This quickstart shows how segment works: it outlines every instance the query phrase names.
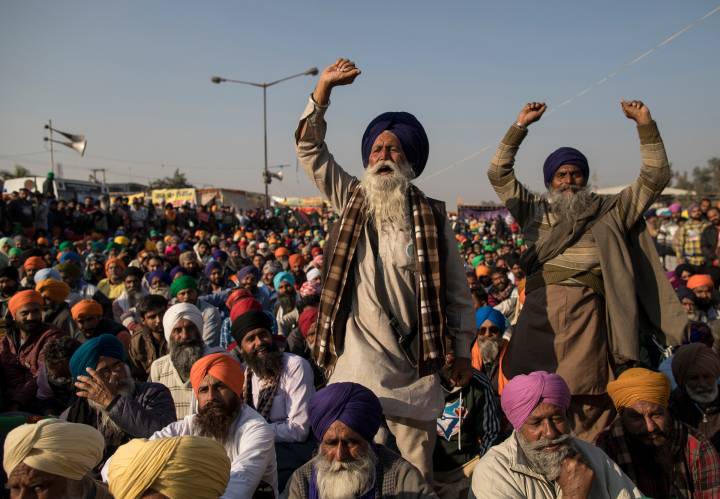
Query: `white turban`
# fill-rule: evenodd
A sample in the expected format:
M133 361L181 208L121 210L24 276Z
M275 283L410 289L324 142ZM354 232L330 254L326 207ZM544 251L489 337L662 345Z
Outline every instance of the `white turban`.
M163 317L163 327L166 340L169 344L172 330L180 319L186 319L191 321L197 328L200 335L202 335L203 327L203 317L201 312L195 305L188 303L179 303L168 308Z
M98 464L102 458L105 443L102 434L92 426L53 419L45 419L33 424L25 424L14 429L7 435L4 446L3 466L8 477L19 464L23 463L34 469L74 480L80 480Z
M307 271L306 276L307 281L311 281L316 278L321 276L321 271L314 267L311 269Z

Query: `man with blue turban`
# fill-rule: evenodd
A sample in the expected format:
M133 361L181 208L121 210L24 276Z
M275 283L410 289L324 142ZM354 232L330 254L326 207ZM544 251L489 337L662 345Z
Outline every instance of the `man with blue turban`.
M561 147L548 156L543 166L543 176L547 194L534 194L516 179L514 168L515 156L532 123L538 121L546 110L545 103L534 102L526 104L500 144L488 171L488 177L497 194L523 229L528 249L521 257L521 265L526 275L525 301L502 362L501 371L506 378L539 370L559 373L568 383L573 397L569 413L574 424L575 434L589 441L611 421L614 411L606 390L607 383L626 366L640 361L641 332L658 336L660 340L678 344L687 319L665 276L652 240L647 232L643 217L671 179L671 170L657 126L648 109L640 100L620 102L625 116L637 124L642 164L639 177L617 195L599 196L589 190L589 161L583 153L573 147Z
M472 303L457 245L442 202L428 198L411 181L421 174L428 160L429 142L423 126L415 116L406 112L385 112L373 119L367 127L361 141L361 157L365 172L360 180L349 174L336 163L325 142L326 124L324 117L333 87L351 84L361 72L354 63L346 59L339 59L324 70L301 118L296 134L298 161L341 217L329 236L324 257L326 270L320 300L316 332L315 361L328 374L330 383L355 382L366 386L381 400L384 416L403 456L420 470L428 480L432 474L432 454L437 435L435 420L444 405L439 373L445 366L454 385L466 385L471 378L470 359L473 326Z
M325 499L331 497L383 498L388 497L419 498L433 498L437 497L417 469L402 458L382 445L374 444L373 439L383 422L383 408L374 393L364 386L349 381L330 385L314 394L310 402L310 418L313 432L320 444L319 451L315 457L293 473L287 488L288 497Z

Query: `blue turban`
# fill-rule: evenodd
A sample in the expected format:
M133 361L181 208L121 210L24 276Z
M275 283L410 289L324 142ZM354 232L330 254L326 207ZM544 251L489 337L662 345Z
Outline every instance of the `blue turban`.
M73 262L71 263L81 264L81 257L78 253L70 251L71 252L66 252L61 255L60 259L60 263Z
M557 170L563 165L574 165L580 168L587 182L589 175L589 167L587 158L578 150L570 147L561 147L549 155L545 161L543 171L545 186L549 187L552 180Z
M478 309L475 314L476 322L476 328L479 328L487 320L489 320L499 328L501 334L506 330L506 320L503 314L494 308L489 306L485 306Z
M288 282L291 286L295 286L295 279L293 275L287 271L283 271L276 274L273 279L273 285L276 290L282 281Z
M114 336L110 334L103 334L86 341L75 351L70 360L70 368L71 374L74 380L81 375L86 375L86 368L90 367L94 369L97 365L99 357L103 356L117 359L125 361L125 352L122 343Z
M372 146L379 135L385 131L389 131L396 135L401 144L405 156L411 165L416 177L420 175L424 169L429 155L429 141L423 126L412 114L405 112L388 112L380 115L370 122L364 133L361 146L363 165L367 167Z
M171 279L168 273L161 270L157 270L147 274L147 281L150 285L156 277L160 279L161 282L167 285L171 285Z
M257 267L250 265L241 268L238 272L238 278L241 282L247 275L252 275L259 281L261 276L260 275L260 271Z
M316 438L321 441L328 428L336 421L341 421L364 438L367 442L372 442L383 421L383 410L376 395L367 388L359 384L350 382L332 383L315 393L310 400L309 413L312 430Z
M217 269L222 271L222 265L219 263L215 261L211 261L205 266L204 273L205 276L209 276L212 272L213 270Z

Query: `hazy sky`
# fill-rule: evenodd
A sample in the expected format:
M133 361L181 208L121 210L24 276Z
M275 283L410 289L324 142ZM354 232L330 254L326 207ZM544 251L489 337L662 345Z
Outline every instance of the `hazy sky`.
M533 188L541 188L541 166L546 155L561 145L573 145L586 153L599 186L629 183L640 169L637 135L618 107L620 98L642 98L658 122L675 170L686 170L720 154L720 12L707 18L635 63L627 64L720 5L718 1L635 0L592 2L566 1L377 1L353 2L287 1L207 2L167 1L3 1L0 5L0 170L18 163L43 176L49 169L49 156L44 150L42 125L51 117L59 129L85 134L89 142L84 159L67 149L56 155L67 177L85 179L92 167L107 167L110 181L145 181L170 174L177 165L193 183L262 191L262 90L241 85L211 85L210 75L254 81L270 81L317 66L321 69L339 56L351 57L364 72L352 86L336 89L328 115L328 142L338 161L354 174L361 174L360 139L368 121L387 109L412 111L424 124L430 139L430 159L419 185L430 195L454 204L459 198L468 203L495 199L484 173L495 146L526 100L546 100L552 108L573 99L533 126L518 158L518 175ZM282 83L268 91L269 164L290 164L284 181L271 184L271 194L286 196L317 194L302 172L296 175L293 131L317 78L306 76Z

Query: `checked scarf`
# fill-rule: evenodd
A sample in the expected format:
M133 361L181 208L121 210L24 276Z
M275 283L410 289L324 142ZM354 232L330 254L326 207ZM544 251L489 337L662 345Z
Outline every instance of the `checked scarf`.
M416 260L415 285L419 323L419 335L418 370L420 377L436 373L444 365L445 331L446 327L442 299L438 230L430 202L416 186L410 185L408 192L413 221L413 238ZM351 270L354 255L361 232L367 221L364 193L358 182L351 186L351 196L341 215L338 240L330 255L328 271L321 294L317 326L316 359L318 366L324 369L329 377L337 359L335 340L332 326L339 309L342 295Z

